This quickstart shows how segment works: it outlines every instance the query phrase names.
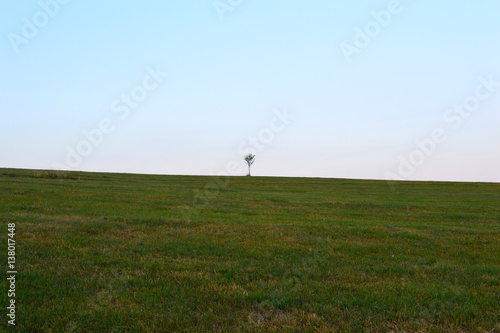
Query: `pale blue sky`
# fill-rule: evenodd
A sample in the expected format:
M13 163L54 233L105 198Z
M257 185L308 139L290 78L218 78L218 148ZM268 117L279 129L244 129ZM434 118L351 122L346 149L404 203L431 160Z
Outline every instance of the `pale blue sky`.
M264 176L288 176L428 180L500 181L500 85L484 87L483 81L500 82L500 2L496 0L468 1L393 0L389 1L295 1L233 0L113 2L44 0L40 1L3 1L0 7L0 167L48 169L64 166L71 170L148 173L209 175L228 172L227 166L233 159L242 165L237 174L245 174L242 154L250 145L249 136L261 137L252 174ZM112 106L124 95L131 94L156 67L168 74L123 120ZM68 152L85 146L83 132L98 128L102 119L108 119L114 128L73 165L67 162ZM356 48L357 28L365 31L376 24L369 45L361 48L348 60L340 46L349 44ZM446 111L458 103L473 102L478 90L483 97L467 117ZM422 148L414 142L429 140L436 128L442 129L447 140ZM286 124L275 119L275 111L285 109L295 117ZM390 14L390 21L377 23L372 12ZM271 122L280 125L280 130L269 135ZM219 14L214 5L225 6L232 9ZM39 31L35 34L29 30L31 24Z

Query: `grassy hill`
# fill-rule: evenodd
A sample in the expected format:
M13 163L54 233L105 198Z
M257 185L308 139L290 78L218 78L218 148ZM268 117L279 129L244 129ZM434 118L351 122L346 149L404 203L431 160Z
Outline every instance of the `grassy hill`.
M480 183L402 182L389 184L383 181L301 178L165 176L92 173L61 173L26 170L0 169L0 218L7 249L7 223L16 224L17 281L16 286L16 329L21 332L174 332L401 332L500 332L500 184ZM7 307L7 282L2 278L1 307ZM8 270L6 249L1 266ZM7 319L3 313L1 326L7 327Z

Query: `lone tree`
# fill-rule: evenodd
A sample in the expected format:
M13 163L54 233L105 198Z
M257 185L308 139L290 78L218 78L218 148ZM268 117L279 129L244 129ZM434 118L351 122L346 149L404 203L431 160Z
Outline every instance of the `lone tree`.
M250 169L251 165L254 163L255 159L255 155L249 154L244 157L244 159L248 166L249 171L248 176L251 176Z

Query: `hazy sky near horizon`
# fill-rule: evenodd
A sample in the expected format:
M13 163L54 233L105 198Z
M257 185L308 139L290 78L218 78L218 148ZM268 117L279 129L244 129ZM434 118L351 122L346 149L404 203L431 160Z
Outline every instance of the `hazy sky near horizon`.
M393 0L389 1L294 1L275 0L125 1L116 2L43 0L39 1L5 1L0 4L0 167L170 174L212 175L222 173L245 175L243 154L256 153L252 175L280 176L500 182L500 2L496 0L468 1Z

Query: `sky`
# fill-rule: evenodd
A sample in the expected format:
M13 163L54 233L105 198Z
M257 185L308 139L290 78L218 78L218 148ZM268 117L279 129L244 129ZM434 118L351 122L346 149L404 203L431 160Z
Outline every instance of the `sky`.
M0 167L16 168L189 175L245 175L248 171L243 159L246 154L256 154L252 176L322 177L372 179L500 182L500 4L499 0L465 1L395 0L384 1L186 0L128 1L28 0L0 2Z

